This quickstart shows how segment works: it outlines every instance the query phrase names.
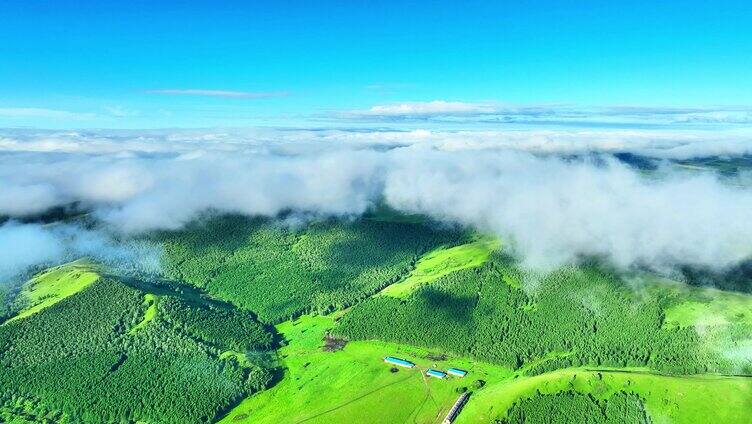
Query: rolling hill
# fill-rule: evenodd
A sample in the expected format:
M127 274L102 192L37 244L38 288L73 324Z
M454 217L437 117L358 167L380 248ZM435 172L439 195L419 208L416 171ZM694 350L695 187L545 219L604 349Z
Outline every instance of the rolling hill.
M471 393L456 423L535 422L553 408L562 413L554 422L708 422L744 423L752 419L752 296L746 293L695 286L649 273L623 274L593 260L540 275L523 270L495 238L433 224L421 219L385 215L350 221L317 221L296 227L273 221L227 216L197 222L180 231L151 233L142 240L164 248L162 277L127 274L84 259L43 271L24 284L13 301L13 311L0 328L0 419L9 422L222 422L235 423L440 422L461 393ZM468 371L466 378L435 379L424 374L429 368L444 370L453 367ZM385 356L398 356L417 364L413 369L398 369L383 363ZM721 411L713 406L722 400L729 406Z

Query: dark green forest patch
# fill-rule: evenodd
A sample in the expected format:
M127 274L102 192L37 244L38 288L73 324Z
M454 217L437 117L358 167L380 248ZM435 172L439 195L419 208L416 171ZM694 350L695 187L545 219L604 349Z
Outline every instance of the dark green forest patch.
M148 306L144 301L145 292L108 277L99 280L80 292L22 320L8 323L0 328L0 416L84 422L131 422L136 421L181 423L210 421L244 397L267 386L272 378L271 372L263 366L219 358L227 348L263 350L271 347L273 337L247 313L231 309L217 310L211 305L200 307L162 293L157 316L136 332L128 331L141 322ZM223 322L233 324L225 329Z
M461 232L437 228L418 222L363 220L350 222L328 221L311 223L299 228L281 226L267 220L230 216L223 216L195 223L181 231L160 233L156 238L163 244L165 253L164 266L167 276L204 289L211 295L257 314L260 320L270 323L280 322L303 313L326 313L350 306L396 281L410 271L421 254L441 245L459 243L466 235Z
M584 394L574 391L566 391L552 394L544 394L538 393L532 397L523 399L515 403L510 409L506 418L502 419L499 423L508 424L521 424L525 423L534 424L646 424L651 422L646 412L641 399L636 395L623 392L618 392L606 399L599 400L589 394Z

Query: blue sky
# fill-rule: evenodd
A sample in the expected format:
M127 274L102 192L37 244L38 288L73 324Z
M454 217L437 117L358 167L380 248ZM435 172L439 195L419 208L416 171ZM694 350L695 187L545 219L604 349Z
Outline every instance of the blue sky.
M0 16L0 127L95 127L132 128L279 125L313 125L370 120L397 122L434 120L436 116L464 120L471 116L508 118L510 107L545 108L553 121L565 115L581 121L591 113L607 117L614 116L611 107L642 107L640 114L695 116L699 112L716 120L746 123L752 103L752 6L749 1L599 1L457 2L271 1L267 2L4 0ZM387 114L373 113L372 108L386 106Z

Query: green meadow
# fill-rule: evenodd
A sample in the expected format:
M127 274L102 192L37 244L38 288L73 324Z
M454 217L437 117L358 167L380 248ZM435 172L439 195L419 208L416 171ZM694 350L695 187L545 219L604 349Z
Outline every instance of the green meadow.
M390 296L403 299L422 285L433 282L446 275L460 270L477 267L485 263L493 251L497 250L500 246L499 239L487 236L477 236L475 240L468 243L452 247L440 247L422 256L413 269L405 278L383 289L378 295Z
M152 293L146 293L144 296L144 303L147 307L144 313L143 319L129 330L129 334L133 334L143 328L157 316L158 304L160 297Z
M746 377L707 375L685 376L669 376L653 374L646 370L614 369L597 370L581 368L559 370L531 377L523 377L498 383L493 383L475 393L457 421L458 424L469 423L487 423L504 417L507 411L515 402L541 394L548 394L570 391L592 395L597 399L606 399L618 392L632 393L640 396L653 423L702 423L713 417L718 423L748 423L752 409L752 378Z
M401 422L430 423L440 421L460 394L462 388L471 389L475 380L491 381L509 378L514 372L506 368L488 364L482 364L463 358L444 357L441 352L400 344L375 341L361 341L348 343L340 350L330 351L324 350L326 332L336 324L331 316L303 316L296 320L279 324L276 329L288 343L278 350L278 358L284 373L283 379L270 389L245 399L220 422L227 423L299 423L349 422L394 423ZM449 378L442 380L425 376L424 371L432 367L444 370L450 366L470 371L466 378ZM406 359L417 365L411 369L390 366L382 360L387 356L395 356Z
M617 392L639 395L653 423L699 423L712 416L725 423L747 423L752 409L752 377L711 375L671 376L656 374L645 368L568 368L533 376L526 375L525 369L515 370L466 358L447 356L436 350L417 348L409 345L376 341L360 341L347 343L343 349L331 352L324 349L326 333L335 325L335 318L330 316L305 316L280 324L276 328L288 343L277 351L279 364L284 371L283 379L271 388L245 399L222 419L222 423L324 423L328 422L411 423L439 423L463 389L471 392L470 399L456 423L486 423L505 418L507 411L518 401L538 395L573 391L606 400ZM429 368L445 369L455 367L470 371L466 377L441 380L424 376L423 372ZM389 371L393 367L383 362L384 356L395 356L416 363L415 369L396 367L397 372ZM716 406L723 402L725 406L720 412ZM479 388L478 379L484 382Z
M752 296L747 294L724 291L712 288L685 287L679 295L683 299L666 309L666 316L665 321L666 325L683 327L692 326L696 327L707 326L725 326L736 324L752 327Z

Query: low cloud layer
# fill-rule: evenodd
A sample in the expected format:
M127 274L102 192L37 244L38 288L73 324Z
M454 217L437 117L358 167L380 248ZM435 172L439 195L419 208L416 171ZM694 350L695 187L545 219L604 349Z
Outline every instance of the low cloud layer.
M321 216L357 216L380 201L404 212L425 214L442 221L467 225L501 235L526 263L535 267L552 267L575 260L580 255L603 255L622 268L637 265L664 267L687 263L722 268L752 256L752 191L738 180L726 181L709 172L681 170L666 160L720 155L736 157L752 153L751 135L740 131L713 132L624 130L612 131L579 130L575 131L452 131L292 130L257 129L249 130L62 132L0 131L0 214L17 218L75 202L88 209L111 231L127 235L158 229L178 229L206 211L272 216L289 211ZM15 243L45 243L45 238L61 238L40 227L6 224L1 229L0 252L13 258L2 267L7 270L61 256L55 249L28 249L28 255L12 254ZM654 157L661 168L649 176L612 158L611 153L632 153ZM83 251L64 244L63 251Z
M388 203L401 210L427 212L444 220L460 222L495 232L512 241L527 263L534 266L548 267L570 262L579 254L606 256L618 266L627 267L640 264L660 267L683 263L722 267L741 261L752 254L752 225L746 224L752 209L752 190L724 185L711 175L672 175L661 180L647 179L632 169L613 160L598 165L585 161L566 162L554 157L544 159L521 154L480 155L463 152L451 156L439 153L424 153L419 156L399 158L401 163L387 177L385 192Z
M361 111L354 111L353 114L363 116L392 117L403 117L407 118L416 117L442 116L459 115L469 115L486 114L494 112L497 109L491 104L436 100L429 102L418 102L381 105L374 106L367 110Z

